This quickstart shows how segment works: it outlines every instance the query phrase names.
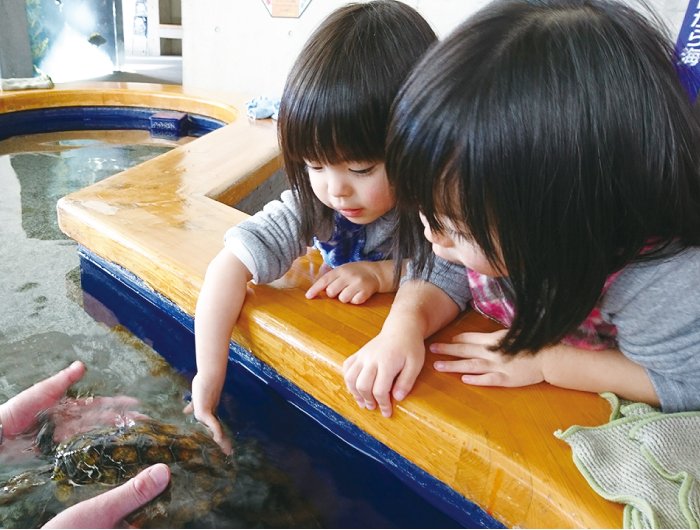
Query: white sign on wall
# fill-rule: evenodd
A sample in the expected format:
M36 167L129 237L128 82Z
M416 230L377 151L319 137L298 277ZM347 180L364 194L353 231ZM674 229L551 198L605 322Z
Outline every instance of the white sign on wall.
M299 18L311 1L312 0L262 0L269 13L272 17L291 18Z

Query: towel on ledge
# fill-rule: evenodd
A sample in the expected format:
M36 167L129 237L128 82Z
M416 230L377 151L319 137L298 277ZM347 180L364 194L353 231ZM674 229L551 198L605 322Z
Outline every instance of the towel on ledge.
M0 88L3 90L20 90L37 88L35 89L44 89L53 88L54 85L51 79L48 75L45 74L38 77L30 78L18 78L2 79L0 82Z
M553 433L572 447L575 463L594 490L606 499L625 504L623 528L700 528L700 412L687 412L664 414L657 408L648 405L621 400L612 393L600 394L611 403L613 410L609 423L596 427L572 426L564 432L558 431Z
M277 120L281 101L280 98L270 98L266 96L260 96L246 102L246 115L254 119L259 119L272 118L273 120Z

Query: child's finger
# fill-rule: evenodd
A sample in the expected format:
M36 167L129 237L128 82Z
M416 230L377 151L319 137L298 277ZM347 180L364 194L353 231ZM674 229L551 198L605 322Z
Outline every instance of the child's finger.
M511 386L507 384L507 379L504 374L497 372L491 372L477 375L470 374L466 374L461 377L463 383L476 386Z
M223 431L219 422L213 414L207 412L202 414L196 413L195 415L196 419L207 427L210 431L214 440L222 449L225 453L229 454L232 450L231 443L224 436Z
M344 361L343 366L343 373L345 374L356 361L357 361L358 357L356 354L353 354Z
M376 407L376 402L373 393L374 382L375 382L377 371L377 366L373 364L369 366L365 366L358 376L356 386L358 393L364 401L365 407L369 410L374 410Z
M436 343L429 346L430 351L434 353L456 357L465 358L482 358L491 357L494 353L484 348L484 345L480 345L468 343L458 343L454 344L444 343Z
M492 366L487 360L474 358L475 359L467 359L456 361L438 361L433 364L435 369L441 372L455 373L472 374L484 374L489 372L492 370Z
M348 303L352 302L354 298L358 293L358 287L354 285L348 285L342 289L338 296L338 300L344 303Z
M365 408L365 403L356 387L357 379L361 370L361 363L356 361L358 356L354 355L346 360L347 367L344 363L344 378L348 389L357 402L360 408Z
M372 293L366 290L360 290L354 295L350 301L354 305L358 305L362 304L368 300Z
M402 401L410 391L414 385L422 367L422 363L408 361L396 379L393 386L393 396L398 401Z
M394 376L387 373L383 374L379 373L376 378L373 390L373 395L378 405L383 416L389 418L392 414L392 406L390 393L393 382Z
M339 297L341 302L345 302L345 300L340 298L339 296L348 288L347 278L339 276L334 279L326 288L326 293L329 298L333 298Z
M327 286L331 284L334 280L335 276L331 270L330 272L324 275L315 282L307 291L305 295L307 299L311 299L318 295L321 292L327 289Z
M452 342L457 343L464 343L484 345L490 345L497 344L507 332L507 330L499 330L499 331L490 333L478 332L467 332L459 334L452 338Z

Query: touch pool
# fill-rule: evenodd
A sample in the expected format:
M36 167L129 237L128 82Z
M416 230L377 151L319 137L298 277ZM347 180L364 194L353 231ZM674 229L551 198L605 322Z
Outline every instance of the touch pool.
M608 404L597 396L540 385L519 389L470 388L460 383L458 378L429 369L434 356L428 352L427 364L409 398L397 406L391 420L358 408L344 386L341 363L378 332L391 304L391 295L376 295L361 307L349 307L329 299L305 300L304 293L321 271L319 254L311 250L286 276L270 285L251 286L230 351L231 366L269 377L266 388L280 390L279 396L300 396L293 404L373 457L427 499L468 526L575 527L618 527L622 522L622 507L597 497L575 467L568 446L553 436L553 431L573 425L598 425L608 420ZM192 112L226 122L225 126L161 156L62 198L58 203L60 229L85 247L84 272L94 265L104 286L114 279L126 286L133 278L139 303L153 308L146 295L154 292L183 324L191 317L207 264L220 249L224 231L247 216L233 206L281 166L274 122L246 120L240 113L247 96L205 93L193 89L152 85L82 83L0 97L0 111L7 112L37 108L77 105L138 106ZM494 324L469 311L429 340L445 340L462 331L495 329ZM99 303L115 315L119 308L105 296ZM337 418L355 437L332 426ZM400 508L407 499L401 495L392 499Z

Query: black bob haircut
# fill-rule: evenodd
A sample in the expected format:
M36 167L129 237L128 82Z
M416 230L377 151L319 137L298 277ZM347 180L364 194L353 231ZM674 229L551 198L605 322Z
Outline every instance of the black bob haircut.
M667 257L689 246L700 246L700 127L677 71L679 64L672 45L661 25L629 7L608 0L503 0L487 6L432 49L416 67L397 99L388 135L386 167L389 180L396 193L399 222L393 258L415 257L420 268L430 267L433 259L428 243L422 237L417 211L424 213L433 232L445 231L440 220L445 216L482 249L491 264L506 272L514 290L515 318L508 333L496 349L508 354L533 353L562 339L589 315L601 295L607 276L636 261ZM654 251L643 250L654 243Z
M429 24L410 6L394 0L377 0L371 2L346 5L333 12L309 38L292 68L283 92L279 115L278 132L288 179L291 187L307 214L302 221L302 233L306 240L312 237L310 223L314 213L321 212L326 219L332 219L332 210L323 205L313 194L304 160L330 164L345 162L384 162L386 135L391 106L397 93L412 68L437 39Z

